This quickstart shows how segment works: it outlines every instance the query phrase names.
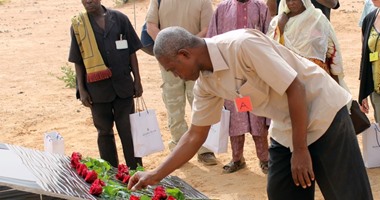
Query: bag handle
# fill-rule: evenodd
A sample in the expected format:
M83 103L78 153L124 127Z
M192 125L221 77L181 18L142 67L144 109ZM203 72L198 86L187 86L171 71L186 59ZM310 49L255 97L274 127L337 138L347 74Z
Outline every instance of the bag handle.
M135 98L135 112L140 112L145 110L149 113L146 105L144 100L142 96L140 97Z
M380 134L378 134L380 131L378 126L377 125L376 123L375 125L375 129L374 127L375 131L375 134L376 140L378 147L380 147L379 136L378 135Z

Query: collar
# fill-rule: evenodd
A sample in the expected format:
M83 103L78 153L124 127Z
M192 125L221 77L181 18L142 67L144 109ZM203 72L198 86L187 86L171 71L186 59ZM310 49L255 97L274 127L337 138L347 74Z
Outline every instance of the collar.
M110 31L115 24L116 23L114 17L114 16L111 12L111 10L107 9L105 6L101 5L104 10L105 10L104 14L105 18L105 28L104 30L100 29L100 28L96 23L93 18L89 16L94 32L99 32L97 33L103 34L104 37L107 37Z
M216 42L211 38L204 38L205 41L207 46L211 61L213 69L214 72L224 70L228 70L229 68L218 48Z
M237 0L232 1L233 4L246 4L250 2L250 0L248 0L245 2L241 2Z

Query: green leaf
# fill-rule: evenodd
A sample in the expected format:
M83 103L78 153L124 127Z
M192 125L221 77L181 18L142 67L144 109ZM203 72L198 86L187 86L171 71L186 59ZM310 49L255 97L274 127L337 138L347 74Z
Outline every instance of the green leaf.
M151 198L150 197L146 195L142 195L140 198L140 200L151 200Z
M138 164L138 167L137 165L136 170L129 170L130 177L131 176L133 176L136 172L141 171L145 171L145 169L143 168L144 167Z
M178 188L166 188L166 192L168 196L172 196L178 200L185 200L185 197L181 190Z

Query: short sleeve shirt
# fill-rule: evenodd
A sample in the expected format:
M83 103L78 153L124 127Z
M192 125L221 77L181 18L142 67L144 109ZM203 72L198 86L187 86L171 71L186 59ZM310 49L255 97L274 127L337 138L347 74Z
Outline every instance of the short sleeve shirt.
M158 7L158 0L151 0L150 3L146 18L146 21L152 23L159 24L161 29L173 26L179 26L189 31L190 33L195 34L199 33L203 28L207 28L210 22L213 12L212 4L210 0L161 0L159 8Z
M106 66L112 70L112 78L92 83L86 83L86 86L94 102L97 103L110 102L117 96L124 98L130 97L134 95L133 80L131 75L130 60L130 55L134 53L142 47L142 45L134 29L127 16L116 10L106 9L105 21L106 20L105 30L100 28L90 15L89 18L95 37L97 45L100 53ZM78 44L75 37L72 27L71 28L71 44L68 61L77 64L83 65L83 61ZM124 49L116 49L116 41L121 39L128 41L128 48Z
M324 71L314 63L297 55L278 43L272 40L259 31L251 29L241 29L222 34L209 39L205 39L213 66L213 72L203 71L194 86L194 98L192 118L192 124L200 126L206 126L218 122L220 118L220 111L223 105L223 99L233 100L241 95L250 97L253 108L252 112L256 115L270 118L272 122L269 131L271 137L284 146L292 148L292 130L286 91L296 77L305 85L308 113L307 144L311 144L323 135L330 125L338 111L350 101L351 95L341 87Z

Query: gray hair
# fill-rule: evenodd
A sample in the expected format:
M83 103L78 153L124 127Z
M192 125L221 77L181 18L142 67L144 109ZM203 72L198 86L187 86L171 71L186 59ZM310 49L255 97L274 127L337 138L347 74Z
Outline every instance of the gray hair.
M200 38L192 34L183 28L176 26L172 26L174 27L169 27L164 29L159 32L156 38L153 50L153 52L156 58L161 58L159 57L164 56L168 58L174 58L177 54L177 52L181 49L187 48L191 48L197 46L200 42Z

